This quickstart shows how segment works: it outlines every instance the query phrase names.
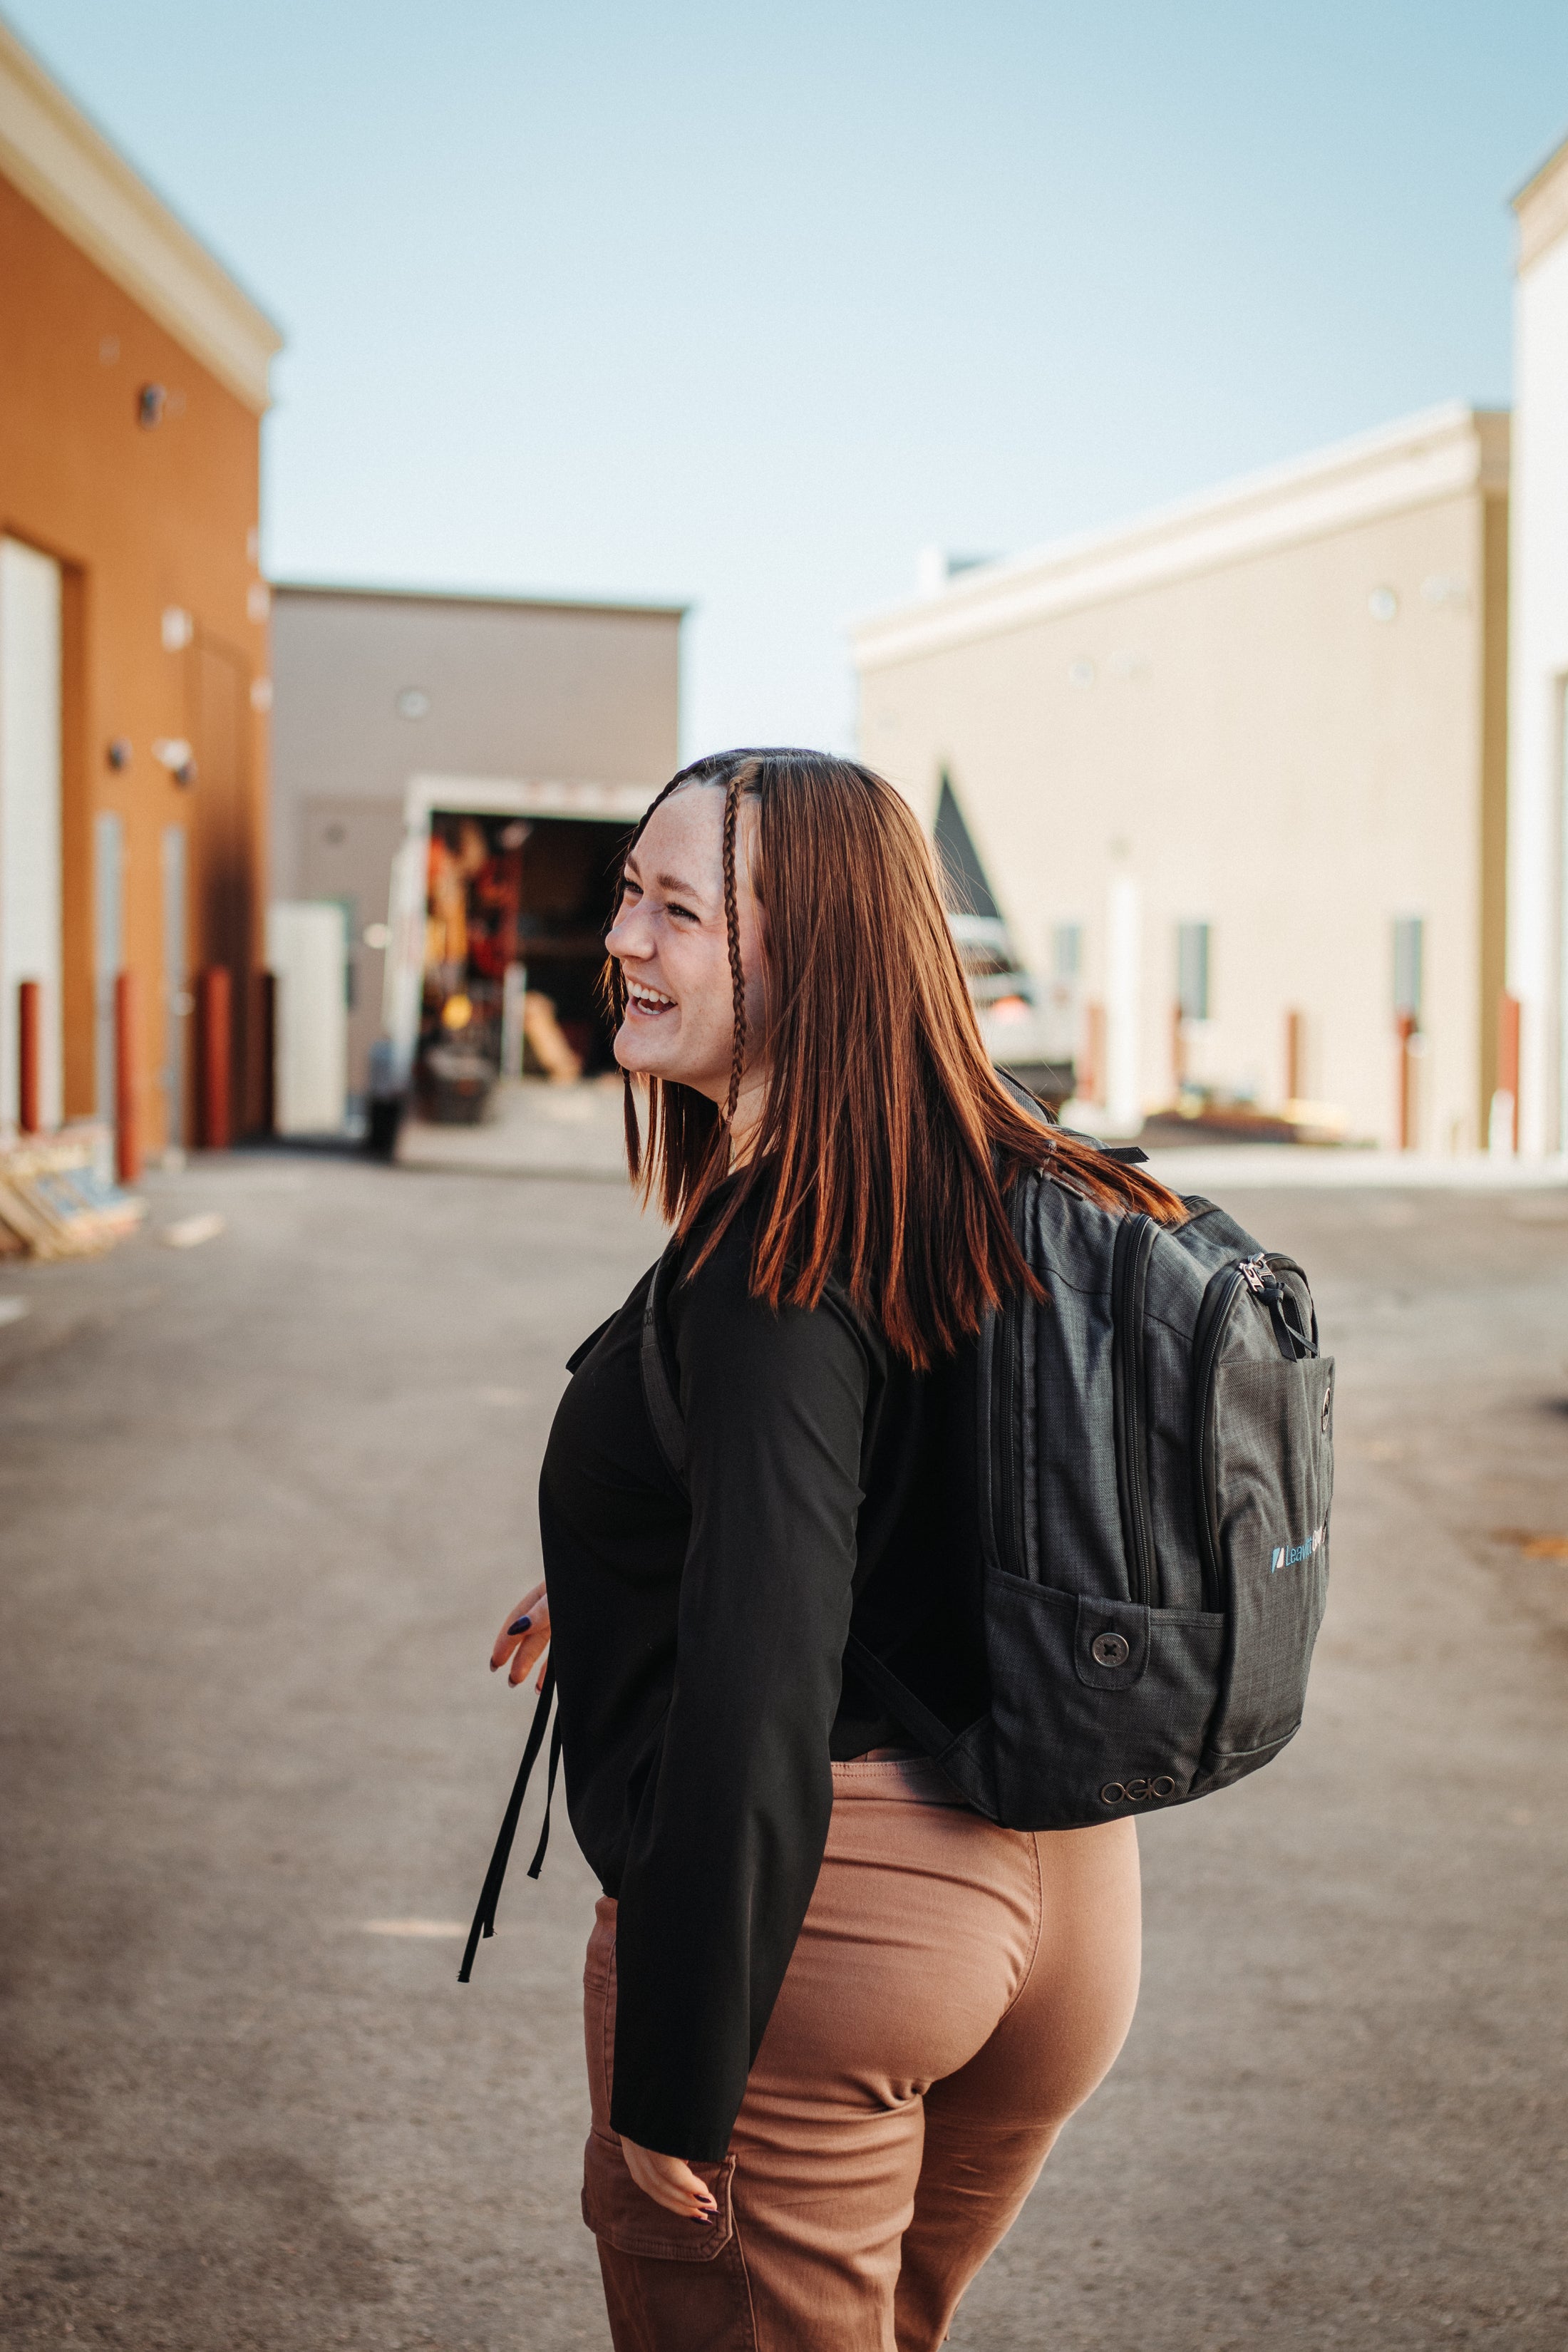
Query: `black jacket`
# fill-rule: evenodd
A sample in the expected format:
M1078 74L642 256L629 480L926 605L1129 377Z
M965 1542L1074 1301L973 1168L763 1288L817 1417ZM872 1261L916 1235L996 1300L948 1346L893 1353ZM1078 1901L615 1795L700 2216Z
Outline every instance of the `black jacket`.
M850 1623L955 1726L978 1711L976 1663L960 1628L942 1512L945 1376L919 1376L844 1307L773 1311L749 1295L752 1217L742 1214L697 1276L674 1284L668 1313L688 1446L687 1499L665 1470L643 1403L637 1345L647 1279L578 1353L551 1434L540 1488L569 1813L581 1847L619 1910L613 2126L640 2144L687 2158L721 2159L820 1867L832 1803L830 1762L901 1737L841 1662Z

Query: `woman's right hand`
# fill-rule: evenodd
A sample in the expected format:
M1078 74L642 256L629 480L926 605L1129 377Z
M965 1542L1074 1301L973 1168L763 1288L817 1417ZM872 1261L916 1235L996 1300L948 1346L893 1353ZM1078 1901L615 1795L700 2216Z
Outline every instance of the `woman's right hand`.
M543 1658L551 1639L549 1605L544 1582L532 1589L507 1614L494 1645L489 1664L492 1674L510 1661L508 1681L510 1687L517 1687L525 1680L531 1668ZM541 1662L536 1688L542 1685L544 1667Z

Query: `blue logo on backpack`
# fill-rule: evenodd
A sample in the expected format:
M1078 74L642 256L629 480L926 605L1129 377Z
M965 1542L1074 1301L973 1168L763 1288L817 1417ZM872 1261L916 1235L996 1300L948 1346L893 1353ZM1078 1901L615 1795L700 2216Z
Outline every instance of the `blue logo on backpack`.
M1292 1547L1278 1546L1272 1549L1270 1562L1270 1574L1283 1567L1294 1566L1315 1555L1323 1541L1325 1528L1321 1525L1308 1541Z

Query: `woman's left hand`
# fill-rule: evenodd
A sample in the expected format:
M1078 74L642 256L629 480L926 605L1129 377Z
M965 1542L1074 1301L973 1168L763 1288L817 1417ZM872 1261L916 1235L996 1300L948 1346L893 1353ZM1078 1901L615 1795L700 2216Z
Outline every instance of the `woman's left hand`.
M712 2192L685 2160L642 2147L622 2135L621 2145L626 2166L637 2186L658 2204L678 2216L703 2223L711 2223L718 2209Z
M493 1673L510 1661L508 1682L514 1688L526 1679L530 1667L543 1657L551 1640L550 1613L544 1583L531 1589L508 1614L491 1651L490 1669ZM542 1685L543 1670L542 1665L536 1687Z

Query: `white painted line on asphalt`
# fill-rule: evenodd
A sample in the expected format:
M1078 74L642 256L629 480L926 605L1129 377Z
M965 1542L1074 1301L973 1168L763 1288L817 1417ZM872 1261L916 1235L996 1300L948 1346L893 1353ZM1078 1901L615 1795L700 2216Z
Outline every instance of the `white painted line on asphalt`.
M30 1312L30 1300L15 1295L0 1296L0 1326L18 1321Z
M216 1236L226 1229L226 1218L216 1213L204 1213L180 1220L163 1229L160 1237L167 1246L184 1249L195 1247Z
M462 1938L468 1933L466 1924L414 1917L390 1920L374 1920L363 1923L363 1932L377 1935L408 1937Z

